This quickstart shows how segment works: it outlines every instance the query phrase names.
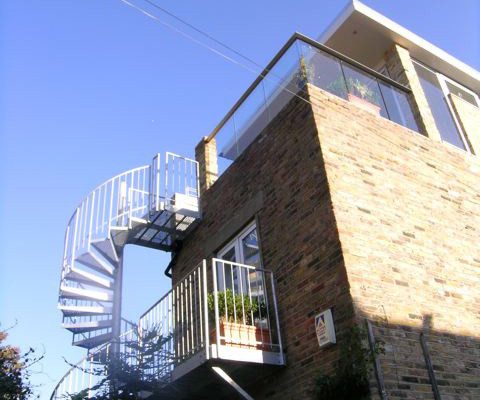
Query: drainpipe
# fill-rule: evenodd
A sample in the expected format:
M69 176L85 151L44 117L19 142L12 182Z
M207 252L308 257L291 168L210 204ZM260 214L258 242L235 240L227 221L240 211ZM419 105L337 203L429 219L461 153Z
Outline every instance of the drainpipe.
M172 274L171 271L173 267L176 263L177 261L178 255L183 246L183 241L176 239L171 246L172 254L172 258L170 262L164 272L164 273L167 277L172 278Z

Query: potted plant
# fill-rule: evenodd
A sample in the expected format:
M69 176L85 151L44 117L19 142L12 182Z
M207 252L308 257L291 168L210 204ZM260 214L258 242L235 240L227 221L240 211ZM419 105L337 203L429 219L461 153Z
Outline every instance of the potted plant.
M327 89L340 97L347 99L361 108L377 115L380 115L381 108L379 104L381 104L378 92L374 90L366 83L357 78L349 77L345 80L343 77L339 77L328 86Z
M296 84L298 89L303 89L307 83L312 83L314 79L315 75L315 69L313 63L307 61L304 56L301 56L299 63L299 68L295 75L296 77Z
M261 326L260 315L265 316L267 312L265 303L259 303L258 298L251 298L246 294L233 293L232 289L227 289L224 291L217 292L218 308L218 316L220 320L220 344L234 347L264 349L270 346L270 335L268 330ZM213 293L208 293L208 307L213 320L215 312L215 299ZM211 332L211 340L214 341L216 337L216 327Z

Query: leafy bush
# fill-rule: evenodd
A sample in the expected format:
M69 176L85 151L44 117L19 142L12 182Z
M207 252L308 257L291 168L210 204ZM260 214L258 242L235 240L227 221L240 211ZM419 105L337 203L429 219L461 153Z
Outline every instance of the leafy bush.
M384 352L383 346L383 342L377 342L373 351L364 345L366 338L366 334L365 330L356 325L347 331L342 341L340 352L340 356L336 370L333 375L322 375L316 380L315 394L315 398L319 400L365 400L369 398L370 391L369 378L375 356Z
M254 317L259 317L259 314L266 315L266 307L264 303L259 303L258 298L250 298L247 294L233 293L232 289L226 289L226 291L217 292L219 317L223 320L229 322L234 322L236 317L237 322L243 323L248 325L252 325L254 321L252 321L252 313ZM209 310L212 314L212 318L215 310L215 300L213 293L209 293L207 301Z

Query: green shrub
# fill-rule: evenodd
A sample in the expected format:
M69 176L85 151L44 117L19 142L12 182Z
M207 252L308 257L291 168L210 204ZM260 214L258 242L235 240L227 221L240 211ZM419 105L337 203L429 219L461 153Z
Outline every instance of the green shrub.
M237 322L251 325L255 322L252 319L252 313L254 318L259 316L259 308L262 316L266 316L266 307L263 302L259 304L258 298L253 297L252 299L246 294L236 293L234 296L232 289L226 289L226 291L221 291L217 292L219 319L229 322L234 322L236 317ZM212 317L214 316L215 305L214 300L214 294L209 292L207 300L208 307ZM243 302L243 308L242 305L242 300Z
M315 389L315 398L319 400L365 400L369 398L370 391L369 378L372 368L375 356L384 352L383 346L383 342L376 342L373 352L363 344L366 340L366 331L356 325L346 332L341 342L340 355L335 373L331 375L322 375L317 379Z

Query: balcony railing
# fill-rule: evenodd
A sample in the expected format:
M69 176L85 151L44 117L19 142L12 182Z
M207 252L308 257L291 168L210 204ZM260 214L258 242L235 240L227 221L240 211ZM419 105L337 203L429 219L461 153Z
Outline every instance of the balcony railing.
M273 272L250 266L214 258L210 263L204 261L178 283L140 318L139 325L140 335L153 331L164 339L153 368L145 372L154 376L160 380L175 380L207 360L213 358L279 365L284 364Z
M220 173L242 153L293 97L299 97L306 100L304 88L307 83L311 84L348 101L353 102L360 107L415 131L419 131L409 100L410 89L383 75L319 43L300 34L296 33L279 52L209 136L209 138L216 137Z
M123 363L136 370L145 382L156 382L167 387L170 383L181 379L192 371L213 359L231 362L241 362L241 366L260 364L285 365L279 323L276 293L273 272L220 259L214 259L209 262L204 260L140 317L137 327L130 324L120 338L99 347L70 369L57 386L51 398L55 399L68 398L81 392L93 397L99 389L99 384L105 377L105 366L116 351Z

